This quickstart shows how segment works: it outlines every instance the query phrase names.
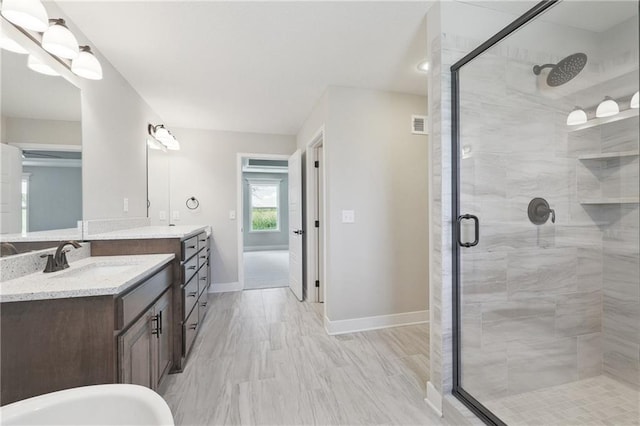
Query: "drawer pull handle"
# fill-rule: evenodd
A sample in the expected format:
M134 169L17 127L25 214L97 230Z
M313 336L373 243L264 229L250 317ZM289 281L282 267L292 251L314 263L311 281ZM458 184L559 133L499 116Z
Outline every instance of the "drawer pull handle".
M197 269L196 268L196 266L190 266L186 269L191 270Z
M202 259L206 259L206 255L203 255L199 257Z
M192 246L187 246L187 249L194 249L197 247L194 245L190 245Z
M197 292L189 292L187 296L188 297L195 297L197 296Z
M206 281L207 279L206 275L205 277L200 278L201 281Z
M189 329L194 330L197 328L198 324L199 323L193 323L195 324L190 324Z
M160 329L159 322L160 324L160 319L159 315L155 315L151 317L152 327L152 329L151 334L159 337Z
M202 242L206 242L206 239L201 239L198 241Z
M201 303L201 307L206 307L208 303L209 302L205 301Z

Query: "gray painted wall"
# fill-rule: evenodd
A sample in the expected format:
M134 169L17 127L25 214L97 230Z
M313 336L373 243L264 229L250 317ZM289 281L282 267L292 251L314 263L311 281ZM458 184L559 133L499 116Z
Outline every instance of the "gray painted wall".
M253 173L245 172L243 175L243 205L244 249L246 251L253 251L275 249L288 249L288 229L289 225L288 214L288 174L280 173ZM280 217L280 232L250 232L250 200L249 179L256 179L281 180L279 189Z
M23 167L23 173L31 173L29 184L29 232L55 229L76 228L78 220L82 220L82 169L78 167Z

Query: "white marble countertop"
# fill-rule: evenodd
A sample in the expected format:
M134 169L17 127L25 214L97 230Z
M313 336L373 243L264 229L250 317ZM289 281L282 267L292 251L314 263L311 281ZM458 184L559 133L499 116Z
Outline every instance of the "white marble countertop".
M179 226L148 226L109 232L85 236L84 240L106 240L129 239L144 239L167 238L178 238L183 239L200 233L206 231L209 236L211 232L209 225L181 225Z
M60 229L34 232L10 234L0 234L0 242L30 242L53 241L78 240L82 240L82 231L77 228L70 228L66 229Z
M0 302L12 302L95 296L114 295L123 292L136 283L152 275L173 259L174 254L154 254L152 255L102 256L89 257L70 263L70 267L62 271L47 274L40 272L34 273L0 283Z

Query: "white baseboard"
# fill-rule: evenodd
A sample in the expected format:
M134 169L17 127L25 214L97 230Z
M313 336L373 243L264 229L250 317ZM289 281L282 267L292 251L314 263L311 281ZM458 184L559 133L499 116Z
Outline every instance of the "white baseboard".
M244 250L245 252L266 251L283 250L288 250L288 245L266 245L262 246L244 246Z
M359 318L344 320L331 321L326 316L324 321L326 330L329 335L335 335L370 330L422 323L428 323L429 315L428 309L423 311L419 311L396 314Z
M228 283L212 283L209 289L209 293L215 293L230 292L241 291L243 290L242 286L240 282L232 282Z
M425 399L425 401L430 407L439 417L443 417L442 408L442 396L433 385L429 380L427 383L427 396Z

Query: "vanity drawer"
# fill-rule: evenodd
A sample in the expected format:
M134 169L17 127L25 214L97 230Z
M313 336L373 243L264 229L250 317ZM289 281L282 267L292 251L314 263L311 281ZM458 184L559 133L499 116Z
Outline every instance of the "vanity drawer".
M183 287L182 293L182 297L184 301L184 318L188 317L196 303L198 299L199 292L198 291L198 280L196 275L187 285Z
M209 247L209 237L207 237L206 233L202 233L197 236L198 242L198 250L200 250L204 248Z
M198 279L199 283L198 285L200 294L201 294L208 289L208 285L209 281L208 277L209 273L208 271L208 267L205 262L205 264L199 269L198 274Z
M130 323L142 312L170 286L172 282L172 270L170 266L167 266L122 296L118 298L116 303L117 311L116 325L117 329L122 329Z
M205 293L200 298L198 302L198 309L199 323L203 325L203 320L208 310L208 306L209 304L208 299L208 295L209 294Z
M182 260L184 261L189 259L198 252L198 236L195 236L187 239L182 242Z
M200 251L197 256L198 258L198 268L200 268L208 263L208 250L204 249Z
M200 321L197 308L192 313L189 317L184 323L183 328L183 352L186 357L189 353L192 346L194 342L200 326Z
M188 282L196 273L198 269L199 257L195 256L183 264L183 271L184 283Z

